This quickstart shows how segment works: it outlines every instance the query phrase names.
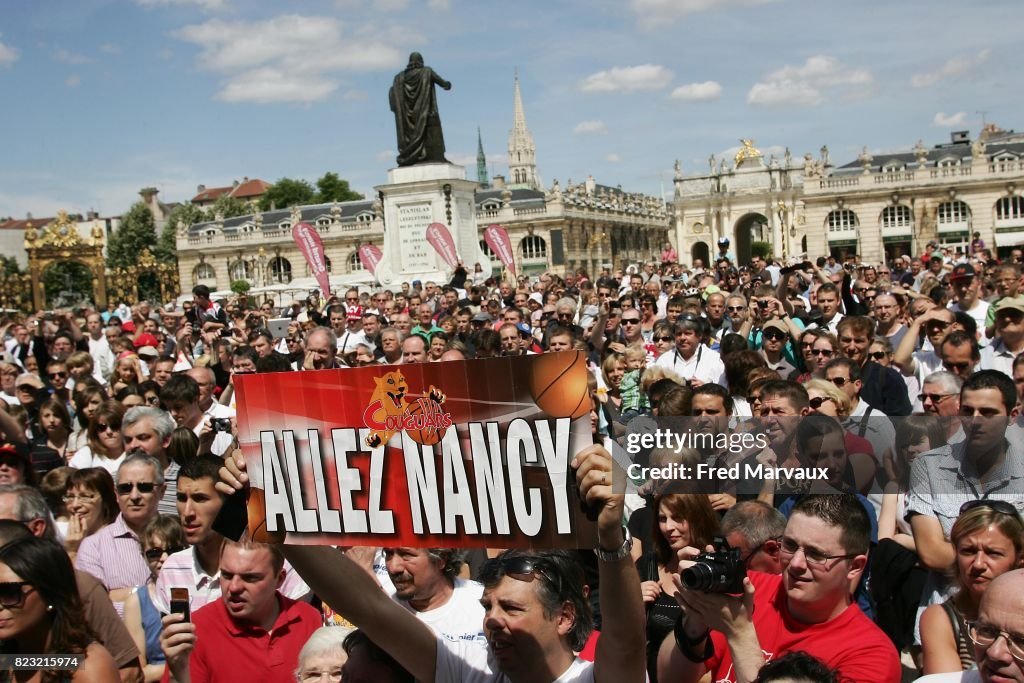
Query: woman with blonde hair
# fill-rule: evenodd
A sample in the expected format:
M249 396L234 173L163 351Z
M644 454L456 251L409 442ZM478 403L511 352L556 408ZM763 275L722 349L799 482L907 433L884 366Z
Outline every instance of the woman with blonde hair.
M953 574L958 590L950 599L927 608L922 615L920 625L925 674L953 672L975 668L974 651L969 634L969 625L977 619L981 598L995 578L1024 565L1024 522L1013 504L1000 500L979 499L965 503L949 535L955 554Z
M72 467L78 469L96 467L104 467L112 476L116 476L117 470L125 456L124 444L121 432L121 426L125 410L121 403L111 400L103 403L97 410L90 422L88 430L88 445L78 450L68 464Z

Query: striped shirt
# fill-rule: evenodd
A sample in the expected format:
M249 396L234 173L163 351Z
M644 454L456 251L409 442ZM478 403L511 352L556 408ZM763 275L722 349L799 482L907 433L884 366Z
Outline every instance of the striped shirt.
M150 569L142 550L140 541L136 534L124 524L123 517L120 513L113 522L82 540L75 562L76 569L87 572L96 578L110 591L145 584L150 576ZM123 617L123 602L118 601L113 603L118 614Z
M189 548L170 555L163 565L156 582L156 595L154 603L158 610L164 613L169 612L170 592L172 587L188 587L190 598L190 610L193 612L210 603L221 599L219 570L213 575L208 574L201 566L193 549ZM284 567L286 573L285 578L278 591L291 599L302 600L310 593L310 589L286 560Z

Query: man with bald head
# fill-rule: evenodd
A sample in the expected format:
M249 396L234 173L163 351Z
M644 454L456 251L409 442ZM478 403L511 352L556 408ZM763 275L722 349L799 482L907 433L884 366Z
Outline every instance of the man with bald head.
M907 333L907 327L901 323L901 309L898 299L893 294L883 293L877 295L871 305L871 315L876 321L875 335L888 338L894 349L898 347L903 338Z
M185 373L197 382L199 389L199 406L203 413L213 418L230 418L235 417L235 409L218 402L215 398L216 381L213 371L207 367L193 367Z
M1000 575L990 584L982 597L977 620L969 625L967 631L968 640L973 649L977 669L961 672L934 674L917 679L916 683L1024 683L1024 570L1018 569Z

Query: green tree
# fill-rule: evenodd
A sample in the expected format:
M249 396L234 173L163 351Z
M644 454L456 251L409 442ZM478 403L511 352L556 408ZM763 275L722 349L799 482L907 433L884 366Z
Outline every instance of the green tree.
M177 226L180 221L187 228L193 225L207 220L206 214L201 208L189 203L184 203L176 206L168 213L166 223L160 235L159 240L154 250L154 254L161 262L172 262L176 260L176 246Z
M126 267L134 263L143 250L147 248L152 249L157 242L157 237L154 218L149 208L141 201L132 206L122 218L121 223L111 236L107 248L107 263L111 268Z
M770 242L754 241L750 244L752 256L758 256L767 260L771 258L772 252L772 246Z
M214 204L207 208L205 212L205 220L212 222L219 213L225 218L229 218L253 213L253 209L250 203L240 199L224 195L217 199Z
M286 209L293 206L312 203L316 195L312 185L307 181L299 179L282 178L268 188L260 201L261 210L267 211L272 207L276 209Z
M21 274L21 270L15 258L10 256L0 255L0 273L7 276Z
M92 281L92 273L85 265L76 261L59 261L52 264L45 269L42 275L41 280L45 290L46 304L47 308L59 308L76 306L82 303L91 301L93 296Z
M231 281L229 287L232 292L239 295L243 295L250 290L251 286L247 280L240 279Z
M316 198L316 203L328 203L336 201L340 202L363 199L363 195L350 189L348 181L340 178L335 172L327 172L321 178L317 180L316 185L318 192Z

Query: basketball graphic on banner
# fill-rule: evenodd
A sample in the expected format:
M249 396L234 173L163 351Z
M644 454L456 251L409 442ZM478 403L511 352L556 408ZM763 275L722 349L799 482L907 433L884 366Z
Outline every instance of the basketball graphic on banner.
M406 432L413 441L422 445L433 445L438 443L445 434L446 429L442 424L444 412L440 404L431 398L424 397L410 404L405 412L403 420Z
M578 352L542 353L534 358L528 381L531 396L539 408L553 417L582 417L590 411L590 404L586 361L584 355Z
M264 490L256 488L250 488L247 501L249 538L254 542L272 544L284 543L286 532L282 530L271 532L267 530L266 509Z

